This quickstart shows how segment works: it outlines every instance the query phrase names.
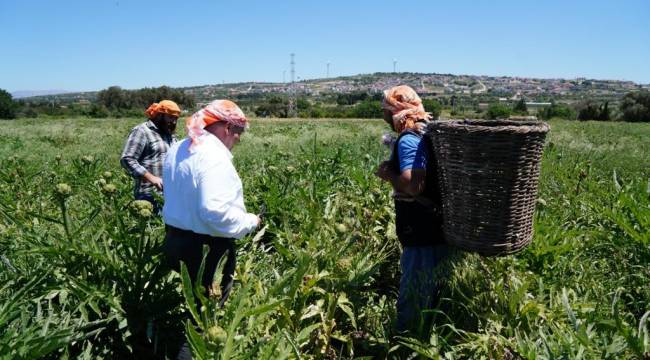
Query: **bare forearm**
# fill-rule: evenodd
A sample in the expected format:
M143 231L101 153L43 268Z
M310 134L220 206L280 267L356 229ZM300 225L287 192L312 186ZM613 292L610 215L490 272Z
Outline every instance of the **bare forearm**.
M393 173L389 175L388 180L396 191L404 193L411 195L418 195L424 190L422 185L418 182L413 181L413 177L404 173L398 174Z
M420 194L424 190L425 182L425 173L423 169L414 169L416 170L407 169L398 173L391 167L389 162L387 161L381 163L375 173L381 179L390 183L396 191L415 196Z
M408 183L401 174L389 173L387 176L386 180L391 184L396 191L400 192L407 193L408 185Z
M156 177L151 173L147 171L142 175L142 179L143 179L149 182L153 182L154 181Z

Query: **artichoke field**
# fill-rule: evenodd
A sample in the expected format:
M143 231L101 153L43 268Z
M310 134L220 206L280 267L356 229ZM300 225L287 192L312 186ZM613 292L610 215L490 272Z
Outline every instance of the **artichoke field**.
M650 359L650 124L637 124L553 121L544 155L533 243L519 254L498 258L484 258L457 250L438 273L442 286L442 302L430 311L433 323L406 335L393 331L399 272L399 244L396 238L390 189L372 175L377 164L388 156L388 149L380 143L387 126L381 120L256 120L234 151L236 166L243 181L247 207L252 211L266 205L265 226L237 243L235 286L224 308L189 281L186 271L176 275L163 264L161 250L165 226L147 202L132 202L132 181L119 166L120 147L137 119L36 119L0 123L0 287L0 359L60 359L173 358L185 340L197 359L287 359L417 358L438 359Z

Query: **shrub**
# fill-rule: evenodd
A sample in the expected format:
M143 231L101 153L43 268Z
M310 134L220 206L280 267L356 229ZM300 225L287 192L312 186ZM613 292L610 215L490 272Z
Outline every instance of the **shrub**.
M511 114L511 110L510 108L506 106L501 104L495 103L496 104L491 104L488 108L485 115L486 119L504 119L508 118Z
M87 113L87 116L94 118L107 118L110 114L107 108L103 105L97 104L93 104L90 108Z
M513 108L513 112L516 114L521 115L528 115L528 111L525 100L523 98L516 102Z
M554 103L549 107L545 108L539 111L538 114L541 118L545 119L558 118L564 119L571 120L576 118L576 112L571 108L567 105L563 104L558 104Z
M438 119L440 115L442 107L442 106L438 100L434 99L423 99L422 102L424 107L427 112L431 113L432 117L432 119Z
M357 118L383 118L383 111L381 106L381 102L374 100L364 100L364 101L356 105L349 111L350 117Z
M0 88L0 119L14 119L16 116L16 104L13 100L12 95L6 91Z
M622 120L630 122L650 122L650 91L643 91L639 92L633 92L626 94L623 98L620 106L621 116Z
M611 110L609 109L608 102L601 104L599 104L589 101L582 104L578 112L577 119L581 121L591 120L595 120L606 121L610 120Z

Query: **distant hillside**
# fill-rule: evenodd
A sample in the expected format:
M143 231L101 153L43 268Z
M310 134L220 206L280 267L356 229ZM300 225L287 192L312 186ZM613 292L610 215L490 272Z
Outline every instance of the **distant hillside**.
M39 96L52 95L68 93L70 93L73 91L65 90L27 90L23 91L16 91L11 93L12 97L15 99L25 98Z
M570 100L590 99L618 100L627 92L640 89L650 89L650 84L643 85L628 81L588 79L584 78L568 79L545 79L497 76L412 73L374 73L332 78L304 80L292 83L251 82L195 86L182 88L185 92L194 96L199 105L220 97L228 97L257 96L267 94L278 94L295 93L310 96L356 92L365 92L376 93L395 85L404 84L410 85L424 97L443 97L460 96L493 98L497 97L537 99L560 98ZM66 103L95 100L97 92L83 92L41 96L26 98L27 101L54 101L58 103Z
M587 79L583 78L571 79L544 79L513 77L503 77L468 75L409 73L376 73L336 78L305 80L294 83L244 83L200 86L185 88L185 91L194 95L198 102L208 101L216 96L241 95L296 92L301 94L317 96L330 93L368 92L375 93L395 85L404 84L410 85L424 97L457 96L483 96L520 98L557 97L570 97L584 98L589 97L617 99L632 90L650 87L629 81Z

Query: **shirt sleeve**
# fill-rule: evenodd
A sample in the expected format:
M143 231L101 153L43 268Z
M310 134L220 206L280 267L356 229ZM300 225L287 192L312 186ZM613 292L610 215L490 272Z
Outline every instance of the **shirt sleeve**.
M426 169L426 144L419 136L408 134L400 138L398 145L398 149L400 172L413 169Z
M145 167L141 165L138 161L144 150L146 143L146 137L137 127L132 129L126 142L123 151L120 161L123 168L133 177L142 177L147 171Z
M199 215L204 222L219 236L223 237L240 239L257 227L257 215L248 213L237 203L243 203L243 199L238 199L243 196L240 180L234 169L222 163L215 163L209 165L203 172L198 185L200 206Z

